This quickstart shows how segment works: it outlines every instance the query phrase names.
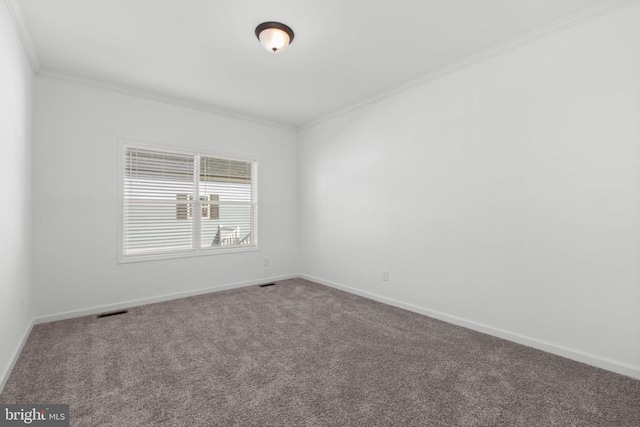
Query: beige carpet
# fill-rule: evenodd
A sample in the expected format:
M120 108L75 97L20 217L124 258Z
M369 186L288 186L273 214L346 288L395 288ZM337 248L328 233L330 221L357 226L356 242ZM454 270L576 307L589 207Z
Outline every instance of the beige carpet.
M35 326L1 396L0 403L69 403L72 426L269 426L274 425L405 426L640 426L640 381L625 377L302 280L288 280L271 287L251 287L134 308L128 314L100 319L85 317Z

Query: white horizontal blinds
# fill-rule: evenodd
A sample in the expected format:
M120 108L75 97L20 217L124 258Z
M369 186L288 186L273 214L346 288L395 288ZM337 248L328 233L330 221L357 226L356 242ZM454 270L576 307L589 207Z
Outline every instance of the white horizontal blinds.
M255 245L255 220L256 204L253 198L254 191L253 172L254 162L223 159L203 156L200 159L199 194L202 205L201 242L201 248L219 248L233 246L244 246Z
M148 149L125 147L124 182L124 230L123 249L125 255L130 255L193 250L193 217L196 192L194 181L195 160L193 155L171 153Z

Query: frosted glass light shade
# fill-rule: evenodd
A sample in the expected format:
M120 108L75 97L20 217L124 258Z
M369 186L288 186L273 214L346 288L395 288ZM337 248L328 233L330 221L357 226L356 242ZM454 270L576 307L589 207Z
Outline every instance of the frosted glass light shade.
M285 49L292 42L294 35L293 31L286 25L276 22L266 22L259 25L258 26L255 31L256 35L265 49L271 52L278 53Z
M264 48L270 51L279 52L285 49L288 45L290 41L289 37L284 31L274 28L263 30L260 34L259 39Z

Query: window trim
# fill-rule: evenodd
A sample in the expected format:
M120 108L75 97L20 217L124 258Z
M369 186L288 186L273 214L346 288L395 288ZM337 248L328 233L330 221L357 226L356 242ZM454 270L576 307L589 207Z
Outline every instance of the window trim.
M118 199L117 208L118 217L117 264L196 257L260 251L260 237L259 232L260 228L259 201L259 162L257 158L248 156L226 154L191 148L185 148L154 143L142 142L127 138L119 138L118 148L119 152L118 159L118 186L117 195ZM228 246L224 248L203 248L195 246L188 250L172 251L161 251L154 253L131 255L125 255L124 248L125 215L124 190L124 172L126 152L127 148L133 148L146 149L178 154L198 156L194 166L194 176L199 176L199 157L209 157L253 163L251 180L252 178L251 194L255 217L252 232L255 236L255 243L245 246ZM199 233L201 225L194 222L193 230L195 239L195 233Z

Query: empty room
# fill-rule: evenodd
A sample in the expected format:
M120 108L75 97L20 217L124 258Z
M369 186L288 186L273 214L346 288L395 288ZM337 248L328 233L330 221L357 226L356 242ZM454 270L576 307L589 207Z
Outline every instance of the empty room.
M402 0L396 1L200 0L3 0L0 4L0 188L4 201L0 219L0 426L640 426L640 0Z

